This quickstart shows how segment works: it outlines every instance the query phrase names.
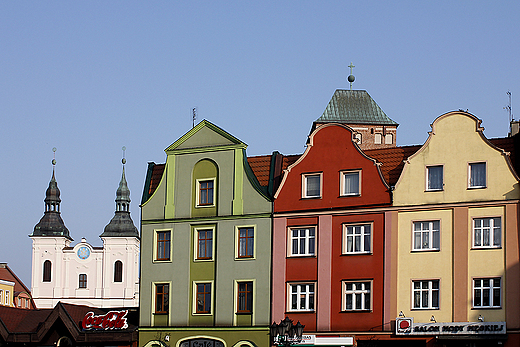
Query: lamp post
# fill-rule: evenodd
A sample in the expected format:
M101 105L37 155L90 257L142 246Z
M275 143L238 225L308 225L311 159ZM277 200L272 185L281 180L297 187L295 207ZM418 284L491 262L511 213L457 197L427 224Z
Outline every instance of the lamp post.
M293 344L301 343L304 326L298 320L297 324L293 324L293 321L288 317L287 317L278 324L274 323L270 326L270 332L273 339L274 344L278 346L283 346L287 347Z

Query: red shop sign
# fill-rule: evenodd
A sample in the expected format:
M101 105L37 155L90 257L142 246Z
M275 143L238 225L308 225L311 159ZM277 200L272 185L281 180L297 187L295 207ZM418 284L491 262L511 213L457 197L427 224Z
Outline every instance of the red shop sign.
M119 330L128 328L128 325L126 315L128 314L128 310L124 310L120 311L110 311L104 315L94 315L94 312L88 312L84 317L82 322L82 326L83 330L110 330L114 329Z

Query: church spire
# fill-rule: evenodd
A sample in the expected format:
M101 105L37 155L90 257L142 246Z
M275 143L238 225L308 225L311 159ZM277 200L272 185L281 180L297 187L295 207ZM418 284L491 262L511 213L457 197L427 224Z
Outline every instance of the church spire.
M112 237L116 236L127 237L139 237L139 233L130 216L130 191L128 187L125 175L125 169L126 159L124 158L126 147L123 147L123 157L122 162L123 166L121 179L118 187L116 191L116 208L115 215L112 219L109 224L105 226L104 232L99 237Z
M60 206L61 201L60 197L60 193L55 176L55 169L56 161L54 156L52 163L53 167L52 176L46 191L46 196L44 200L45 204L45 212L39 223L34 228L34 230L31 236L62 236L71 239L68 230L65 226L61 217ZM56 148L53 148L53 152L56 152Z

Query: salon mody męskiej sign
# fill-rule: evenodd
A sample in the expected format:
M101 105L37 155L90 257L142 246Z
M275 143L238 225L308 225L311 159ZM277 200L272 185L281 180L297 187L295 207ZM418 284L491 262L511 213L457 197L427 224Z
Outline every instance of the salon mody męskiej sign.
M439 323L435 322L429 323L413 323L413 317L398 317L396 320L396 335L487 335L506 334L506 322L447 322Z

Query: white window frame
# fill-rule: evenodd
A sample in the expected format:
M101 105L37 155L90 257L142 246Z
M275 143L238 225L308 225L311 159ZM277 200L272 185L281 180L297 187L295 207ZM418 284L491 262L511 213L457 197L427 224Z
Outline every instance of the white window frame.
M323 173L321 172L317 172L315 173L310 173L302 174L302 198L309 199L316 198L320 198L322 197L323 185ZM318 176L320 181L319 184L319 194L317 195L308 195L307 192L307 179L311 177L316 177L314 176Z
M249 260L256 259L256 255L257 235L257 226L255 225L241 225L239 226L235 226L235 260ZM240 229L242 229L243 228L252 228L253 230L253 253L251 257L248 257L240 256Z
M342 281L342 311L350 312L357 311L372 311L372 296L373 280L349 280L347 281ZM347 298L350 297L351 299L352 308L347 308ZM356 302L356 298L360 298L359 308ZM348 285L352 285L350 289L347 289ZM367 283L369 288L367 290ZM367 299L368 301L368 308L367 305Z
M194 257L194 261L199 262L210 261L214 261L215 257L215 247L216 233L216 229L214 225L206 226L201 225L193 228L194 245L194 249L193 253ZM198 255L198 242L199 240L198 235L198 231L200 231L201 230L212 230L212 244L211 257L206 259L207 258L199 258Z
M502 285L503 281L501 277L487 277L483 278L473 278L473 288L472 303L472 307L476 309L485 308L501 308L502 298ZM489 299L489 305L483 305L483 300L485 292L488 291ZM495 305L494 298L495 290L498 290L499 296L499 301L498 305ZM478 290L480 294L480 306L475 305L476 294ZM489 285L484 287L484 281L489 279ZM480 281L480 286L476 287L477 281ZM496 280L500 281L499 282L499 286L496 285Z
M173 254L173 230L171 229L154 229L153 252L152 257L153 255L153 262L155 263L159 263L172 262ZM158 248L158 233L162 233L163 232L169 232L170 234L170 242L169 259L163 260L159 260L157 256Z
M342 254L372 254L372 245L373 223L350 223L343 225L343 239ZM355 242L358 237L361 250L357 251L355 250L356 246ZM349 239L352 239L352 244L353 250L351 251L348 250L348 243ZM353 227L353 233L351 234L348 233L348 228ZM356 234L356 228L361 228L359 234ZM367 235L369 239L368 244L368 250L367 247ZM366 231L368 226L368 232Z
M389 133L388 132L385 136L385 144L393 144L393 134Z
M214 310L215 294L214 295L215 291L214 281L212 280L202 280L198 281L193 281L193 291L192 296L193 300L192 307L192 315L199 316L209 316L213 315ZM198 313L197 310L197 285L200 284L211 284L211 288L210 299L211 300L210 307L210 312L208 313Z
M429 165L427 166L426 167L426 183L425 181L426 187L426 191L443 191L444 189L444 165ZM441 168L442 170L442 180L440 188L432 188L430 185L430 169L432 169L433 168Z
M209 178L204 178L196 179L196 201L195 206L196 208L200 208L215 207L216 201L216 195L217 197L216 191L217 187L216 186L216 177L211 177ZM212 204L200 204L200 186L201 182L205 182L207 181L213 181L213 195Z
M288 228L288 257L313 257L316 255L317 233L317 226L299 226ZM298 241L298 251L295 253L293 253L293 243L294 239ZM301 246L301 241L299 240L304 240L304 253L299 253ZM297 236L293 236L293 231L299 231ZM301 230L305 230L305 235L301 237ZM313 244L314 251L310 252L311 244ZM310 236L312 228L314 231L314 235ZM313 242L309 241L313 239Z
M472 220L472 238L473 236L472 244L472 248L477 249L486 249L501 248L502 242L502 217L474 217ZM484 245L484 237L485 229L490 229L488 230L489 236L488 234L489 245ZM495 235L498 230L499 236L499 245L495 244ZM483 224L485 220L489 220L489 227L484 227ZM477 226L477 221L483 221L478 228ZM480 231L480 237L477 237L477 232ZM480 245L475 244L480 240ZM497 219L499 224L497 227Z
M286 311L295 312L311 312L315 311L316 305L316 282L301 282L299 283L287 283L287 296L288 294L287 302L288 306ZM296 298L296 308L293 308L293 301L294 295ZM304 299L304 307L302 308L301 302L302 296ZM311 301L313 306L314 307L310 308ZM293 288L297 289L293 292Z
M375 133L374 136L374 144L382 144L382 141L383 137L381 133Z
M340 196L360 196L361 194L361 190L362 174L361 170L349 170L347 171L341 171L340 178ZM355 193L345 193L345 178L346 176L351 174L355 174L356 172L358 176L358 183L357 192Z
M0 305L3 305L4 303L4 296L3 291L4 290L0 289Z
M432 220L428 221L414 221L412 224L412 247L413 251L436 251L440 250L440 220ZM434 238L436 232L438 239L438 247L434 247ZM428 243L429 247L424 247L424 239L425 233L427 238ZM420 237L419 247L417 246L416 239L418 233ZM422 229L425 223L428 223L428 229ZM434 228L435 221L438 225L438 229L436 231ZM417 231L417 225L421 225L421 229Z
M440 306L440 279L433 279L429 280L412 280L412 310L438 310ZM420 296L420 307L415 307L415 295L417 291ZM433 294L435 291L437 294L437 306L433 306ZM423 295L428 294L427 298L428 302L426 306L423 306ZM433 283L436 282L438 288L433 288ZM420 288L415 288L416 283L420 283ZM423 288L423 283L427 283L427 288Z
M487 171L488 173L487 167L487 163L485 162L470 162L472 163L468 163L468 189L472 189L487 188ZM472 182L472 176L473 166L476 165L484 165L484 185L474 185Z

